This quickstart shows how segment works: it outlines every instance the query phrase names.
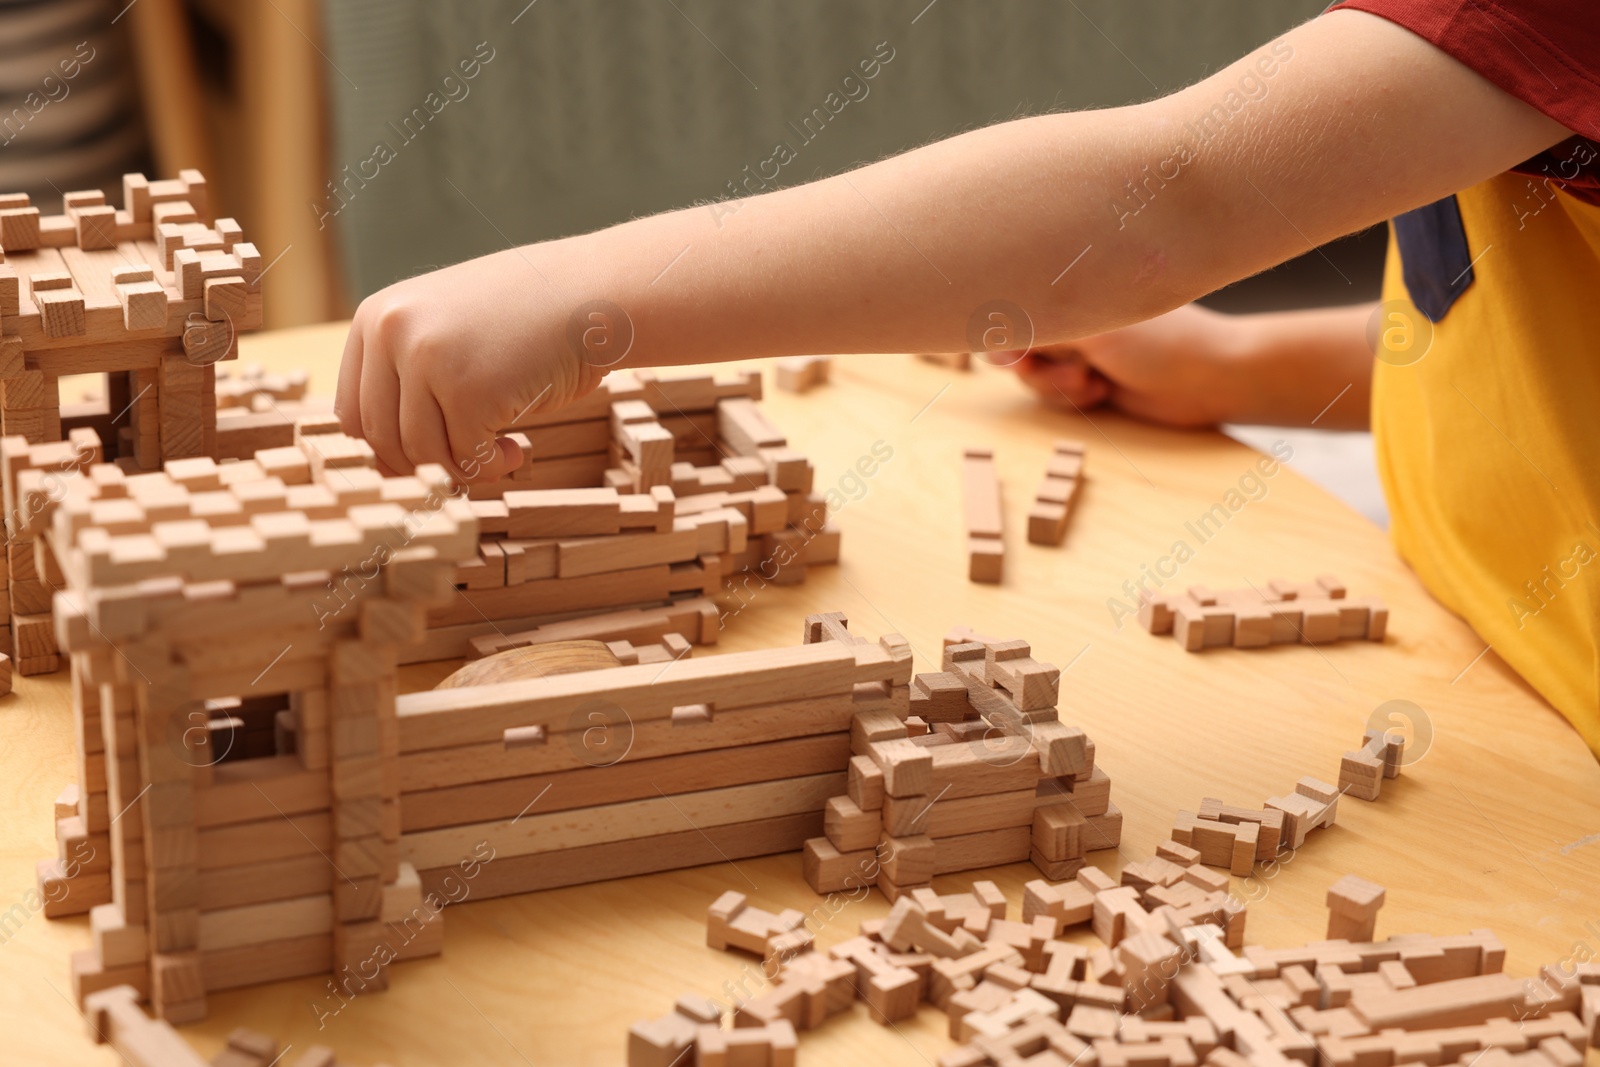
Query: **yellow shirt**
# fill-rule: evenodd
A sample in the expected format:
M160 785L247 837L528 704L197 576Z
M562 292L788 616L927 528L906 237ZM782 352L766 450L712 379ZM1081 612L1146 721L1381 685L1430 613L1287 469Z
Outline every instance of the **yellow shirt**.
M1600 206L1586 204L1540 180L1508 173L1461 192L1458 201L1475 280L1432 328L1409 301L1395 241L1391 238L1373 393L1372 421L1395 545L1435 597L1473 626L1494 650L1573 723L1595 754L1600 755L1600 372Z

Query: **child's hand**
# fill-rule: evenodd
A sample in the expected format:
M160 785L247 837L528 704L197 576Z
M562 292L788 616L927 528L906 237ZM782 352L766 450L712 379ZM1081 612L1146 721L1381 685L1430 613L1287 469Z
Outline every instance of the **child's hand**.
M344 433L366 438L387 472L409 473L419 464L437 462L473 481L495 480L520 466L524 458L514 442L498 435L537 409L562 406L593 390L605 373L601 360L586 360L572 347L567 319L553 309L562 306L546 277L558 276L554 262L535 263L545 245L492 254L392 285L363 300L353 319L341 366L335 405Z
M1228 354L1238 346L1234 318L1189 305L1141 323L1066 343L1035 348L1015 365L1020 376L1046 403L1069 410L1086 410L1104 405L1150 421L1180 427L1212 426L1230 417Z

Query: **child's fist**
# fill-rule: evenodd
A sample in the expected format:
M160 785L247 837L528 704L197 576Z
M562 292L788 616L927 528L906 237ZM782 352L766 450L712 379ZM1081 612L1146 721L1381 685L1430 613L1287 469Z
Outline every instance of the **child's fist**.
M517 468L525 460L514 441L499 435L537 410L560 407L592 391L604 375L604 366L573 349L567 323L550 280L555 264L535 265L538 247L496 253L396 283L363 300L353 319L340 370L335 406L343 432L366 439L387 471L407 474L422 463L438 462L470 481L492 481Z

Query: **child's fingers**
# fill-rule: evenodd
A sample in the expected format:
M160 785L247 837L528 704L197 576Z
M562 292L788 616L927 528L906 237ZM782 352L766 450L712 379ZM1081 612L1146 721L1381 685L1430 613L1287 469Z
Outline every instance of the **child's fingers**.
M1057 350L1047 353L1032 352L1018 364L1018 374L1048 402L1057 406L1087 409L1101 405L1110 398L1112 386L1109 380L1097 371L1077 351Z
M340 422L341 429L346 435L357 437L361 435L359 390L364 351L361 322L359 311L348 332L340 365L335 396L334 411Z
M409 474L414 469L402 446L400 415L401 388L399 380L391 364L386 361L372 361L366 365L361 376L359 391L360 400L359 431L382 463L392 470Z
M441 463L454 474L462 471L462 458L453 456L443 414L433 393L421 382L402 383L399 410L399 415L403 429L402 448L412 471L418 466L428 463Z
M451 468L459 470L468 482L492 482L504 476L521 465L521 450L513 441L498 436L498 427L463 421L459 415L445 413L445 420L451 454L457 458Z

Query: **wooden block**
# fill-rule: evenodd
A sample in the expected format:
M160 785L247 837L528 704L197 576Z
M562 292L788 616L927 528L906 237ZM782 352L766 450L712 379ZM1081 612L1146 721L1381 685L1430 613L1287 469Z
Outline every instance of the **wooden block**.
M901 886L921 885L929 882L934 875L937 853L934 840L924 835L894 837L885 835L880 841L877 851L883 875Z
M928 794L932 788L932 757L927 751L904 738L873 742L868 753L883 773L885 791L888 796L909 797Z
M851 757L848 770L848 797L861 811L876 811L882 808L885 797L883 772L870 756L859 755Z
M847 796L830 798L824 810L824 824L827 837L840 852L853 852L874 848L882 837L883 821L878 811L863 811Z
M685 1067L691 1061L697 1031L700 1024L674 1011L657 1019L637 1022L629 1029L627 1052L627 1067Z
M111 968L140 964L149 957L148 938L143 924L129 924L124 921L122 909L117 903L99 904L90 910L90 928L97 957L102 967Z
M1379 798L1384 777L1384 761L1367 749L1345 753L1341 762L1339 783L1341 792L1363 800L1374 801Z
M207 277L203 284L203 304L205 317L210 320L243 323L248 316L247 303L248 288L242 276Z
M1526 1004L1522 985L1501 972L1421 985L1408 989L1385 992L1360 992L1351 997L1350 1009L1374 1031L1395 1028L1410 1031L1452 1026L1478 1025L1495 1018L1519 1018Z
M1031 923L1041 916L1047 916L1056 922L1056 937L1067 928L1091 921L1093 917L1094 894L1083 885L1075 881L1056 885L1036 879L1025 883L1022 911L1023 921Z
M1171 840L1158 843L1156 847L1156 855L1169 861L1185 867L1192 866L1200 862L1201 858L1199 851Z
M1082 858L1085 851L1084 831L1087 821L1072 804L1053 804L1036 809L1032 824L1032 847L1051 862Z
M34 293L34 302L39 311L41 324L46 336L50 338L62 338L86 334L84 296L75 289L51 289Z
M41 239L40 213L37 207L11 207L0 211L0 248L9 253L21 252L39 248Z
M779 358L775 364L775 377L778 388L795 393L803 393L828 380L832 359L826 356L795 356Z
M877 849L863 849L857 853L842 853L825 837L807 839L800 855L800 868L808 885L818 893L841 893L847 889L856 889L874 884L878 876L878 864Z
M1167 1002L1171 981L1176 975L1181 963L1182 951L1178 945L1163 935L1150 931L1144 931L1125 938L1116 945L1117 957L1125 973L1124 984L1128 990L1131 1007L1136 1011L1143 1011Z

